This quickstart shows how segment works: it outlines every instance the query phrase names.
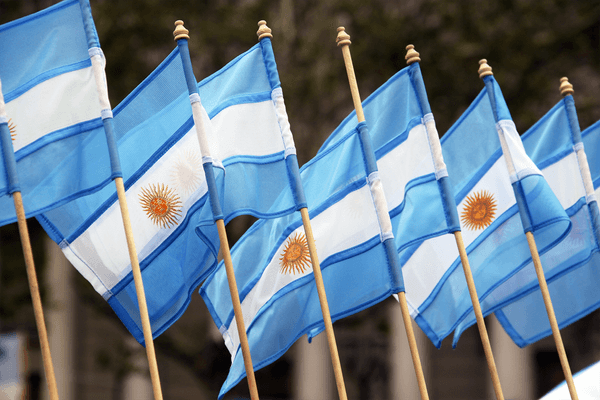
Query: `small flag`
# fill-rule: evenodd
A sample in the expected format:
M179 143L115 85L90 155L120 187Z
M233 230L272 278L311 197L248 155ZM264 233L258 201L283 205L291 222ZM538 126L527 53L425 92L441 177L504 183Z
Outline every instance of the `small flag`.
M436 167L430 147L427 123L432 122L430 114L424 115L412 80L421 78L417 63L399 72L363 103L369 131L364 123L359 124L354 113L344 120L313 159L301 168L301 177L310 211L310 216L331 314L334 321L371 306L404 289L400 267L392 261L396 256L386 252L385 240L393 238L398 247L406 246L412 241L449 232L453 228L448 226L439 183L436 179ZM300 216L290 215L282 218L257 221L231 249L255 371L276 360L302 335L307 334L309 340L325 328L310 263ZM200 291L231 353L233 365L220 393L220 398L244 377L244 371L232 306L228 296L225 270L221 264L207 279ZM360 136L370 132L370 136L379 140L380 150L375 152L379 171L369 175L366 165L366 156ZM378 213L391 211L393 225L386 227L378 221ZM430 201L439 206L431 213L420 213L423 202ZM412 230L403 226L404 221L413 221L420 214L419 226ZM385 188L385 201L374 194L381 185ZM396 237L396 231L404 234L400 239Z
M491 88L482 91L467 110L441 139L443 154L454 193L465 245L480 301L490 298L482 306L483 314L487 314L494 303L494 289L530 262L531 257L524 231L534 231L540 254L549 250L567 235L571 222L539 170L526 154L500 90L492 76L484 78L490 82ZM406 295L415 320L436 346L440 346L443 339L457 328L465 329L459 324L472 313L472 305L454 238L445 235L414 245L407 254L408 258L403 268L407 288ZM529 223L524 227L518 208L517 201L528 211ZM510 160L513 171L509 173L506 158ZM414 271L414 280L410 280L408 271ZM455 336L454 346L460 335L460 329ZM503 157L503 146L506 153Z
M207 186L179 51L175 49L159 67L114 110L114 124L125 182L126 193L145 289L153 337L157 336L170 326L184 311L195 288L216 264L219 242L208 200ZM287 162L296 155L293 142L285 141L277 105L281 98L281 89L273 86L269 69L277 66L265 63L267 50L258 44L199 84L199 91L212 135L208 138L220 192L223 197L222 208L226 222L240 214L251 214L261 217L278 216L296 210L295 198L289 191ZM58 243L69 260L108 302L135 338L143 344L143 338L137 300L115 189L108 187L92 195L84 197L37 217L53 240ZM206 217L211 224L203 232L204 241L195 233L196 225ZM271 208L272 202L280 195L286 197L277 208Z
M5 103L6 121L9 128L17 164L19 188L11 188L7 180L4 161L0 167L0 226L17 220L10 194L18 190L22 193L26 216L30 217L102 188L111 181L111 169L106 137L101 117L101 108L91 57L96 54L101 54L95 29L90 17L85 23L90 23L89 32L93 48L89 48L84 27L85 7L89 8L88 0L67 0L39 12L0 26L0 77Z
M580 134L572 96L567 96L562 100L528 131L522 137L526 149L536 163L544 172L550 185L571 219L573 227L565 240L541 257L558 325L562 328L581 318L600 307L600 294L597 287L600 282L600 260L597 199L591 184L594 179L597 187L600 174L595 150L599 144L599 123L585 130L583 142ZM553 333L547 318L544 304L538 285L531 283L529 277L533 272L524 269L498 288L498 298L509 304L496 312L496 316L514 342L521 348ZM585 151L590 155L592 170L590 187L586 187L584 177L589 170ZM526 292L525 296L513 301L511 296L517 290Z

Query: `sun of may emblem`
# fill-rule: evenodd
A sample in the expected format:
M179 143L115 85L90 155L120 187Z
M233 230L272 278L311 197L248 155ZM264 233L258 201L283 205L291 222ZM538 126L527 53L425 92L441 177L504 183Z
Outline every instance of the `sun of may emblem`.
M163 184L156 185L152 184L147 188L142 188L142 192L140 196L140 203L143 209L151 220L157 225L162 228L166 228L170 227L176 223L178 217L180 217L181 202L175 192L167 186Z
M190 194L197 189L201 182L203 177L203 168L201 159L197 152L188 150L182 153L175 162L171 175L171 180L181 191L184 195Z
M485 190L473 194L467 197L465 206L461 214L461 219L466 228L473 230L477 230L482 229L490 225L495 216L496 210L496 201L493 197L492 194Z
M308 246L306 238L303 233L298 233L293 237L288 238L285 248L280 258L280 272L286 274L304 273L310 267L310 258Z
M8 121L8 125L12 140L13 141L15 140L16 136L16 126L12 121L10 118Z

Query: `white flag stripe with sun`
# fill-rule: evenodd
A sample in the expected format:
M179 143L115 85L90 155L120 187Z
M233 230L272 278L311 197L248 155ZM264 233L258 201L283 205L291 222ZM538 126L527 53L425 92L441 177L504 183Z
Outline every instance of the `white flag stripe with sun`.
M66 73L47 80L35 86L10 102L6 103L6 112L13 125L13 146L15 152L32 143L46 134L83 122L101 117L101 110L92 67L86 68ZM64 112L64 110L71 110L71 112Z
M458 256L455 239L450 235L444 235L424 241L414 254L405 264L402 269L406 287L406 295L414 317L414 312L430 295L451 264ZM515 204L516 200L510 182L504 159L500 157L457 206L459 215L469 214L469 205L478 194L487 193L493 200L495 205L494 216L485 227L469 219L461 219L462 236L466 247L470 245L486 227ZM421 290L410 290L411 286ZM427 275L427 279L422 278Z
M380 230L371 195L369 186L365 185L359 189L348 194L342 199L311 219L311 223L320 262L322 263L330 256L342 251L353 247L379 234ZM242 312L247 330L265 304L276 294L292 282L312 273L312 267L309 262L305 269L292 267L300 263L286 261L286 257L297 260L297 256L305 251L301 240L296 239L304 237L304 230L301 226L295 230L282 242L274 256L264 270L258 282L246 296L242 302ZM234 318L223 336L233 360L239 345L239 338ZM361 210L361 213L348 212L346 210ZM300 243L300 247L294 247L292 243ZM313 284L311 279L306 284Z
M170 149L137 181L127 190L127 194L134 236L140 260L145 258L157 249L186 216L190 207L204 195L207 191L195 128L192 129ZM67 246L63 246L63 251L68 258L100 294L105 295L125 275L130 271L130 262L126 246L122 246L125 240L118 203L114 203L81 235ZM257 103L234 105L224 109L209 121L217 123L211 128L220 143L233 137L239 138L235 146L220 146L227 158L240 153L246 155L246 149L254 156L267 155L274 151L279 152L283 151L283 146L272 101L265 101ZM168 198L173 202L174 207L156 208L152 212L152 205L141 198L152 200L144 194L152 193L152 184L155 188L162 185L170 189ZM215 150L211 148L212 157L225 161L220 154L215 154ZM84 260L96 260L93 270ZM169 213L162 216L155 213L162 210ZM215 138L208 138L211 145L215 142ZM95 249L112 249L110 252ZM271 124L263 124L264 118ZM240 123L240 118L244 118L244 123Z

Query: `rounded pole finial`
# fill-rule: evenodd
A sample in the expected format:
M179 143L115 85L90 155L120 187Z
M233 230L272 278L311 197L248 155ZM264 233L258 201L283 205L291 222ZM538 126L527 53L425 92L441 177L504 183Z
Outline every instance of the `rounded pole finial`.
M479 76L482 80L485 76L493 75L492 68L487 64L487 60L482 58L479 62L479 68L478 70Z
M567 77L562 77L560 80L560 85L559 89L562 96L573 95L574 93L573 85L569 82Z
M264 20L262 20L258 22L259 30L258 28L257 34L259 41L264 38L266 37L271 38L273 37L271 33L272 31L266 24L268 23Z
M175 23L175 27L176 27L173 33L174 37L175 42L176 41L180 39L188 39L189 41L190 37L188 35L189 31L183 26L184 22L181 20L177 20Z
M415 50L414 49L414 45L410 44L406 46L407 54L406 53L405 59L407 63L407 65L410 65L415 62L420 62L421 60L419 56L421 55Z
M350 45L351 43L350 39L350 35L345 32L345 27L341 26L337 28L337 30L338 34L336 40L338 46Z

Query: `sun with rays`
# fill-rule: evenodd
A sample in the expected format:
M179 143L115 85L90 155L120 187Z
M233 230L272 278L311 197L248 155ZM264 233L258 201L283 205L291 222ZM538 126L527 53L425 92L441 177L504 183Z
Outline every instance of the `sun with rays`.
M16 125L12 122L12 118L8 120L8 125L11 136L12 141L14 141L16 137Z
M466 228L472 230L477 230L485 228L494 220L497 208L497 204L492 194L486 190L482 190L467 197L465 206L461 214L461 220Z
M185 195L190 194L196 190L202 181L203 171L202 162L198 152L192 150L188 150L181 153L175 162L171 174L171 180L176 187Z
M181 216L181 202L175 191L163 184L151 185L147 188L142 188L142 192L139 197L142 208L150 219L157 225L162 228L168 228L177 223L177 219Z
M308 246L306 238L303 233L298 233L293 237L288 238L285 248L280 258L280 272L286 274L304 273L310 266L310 258Z

